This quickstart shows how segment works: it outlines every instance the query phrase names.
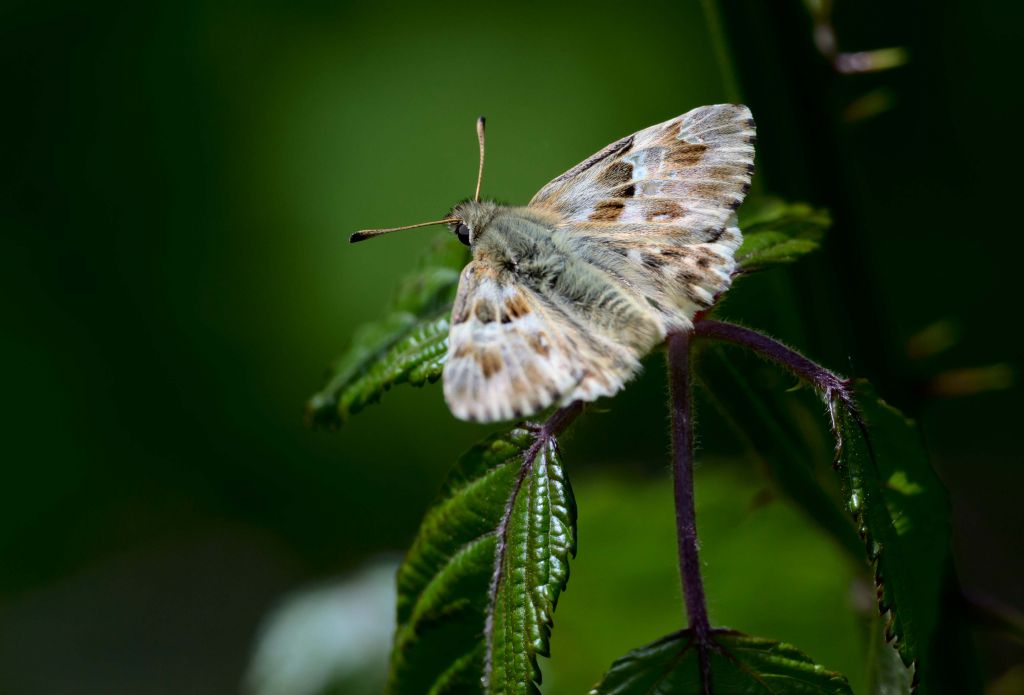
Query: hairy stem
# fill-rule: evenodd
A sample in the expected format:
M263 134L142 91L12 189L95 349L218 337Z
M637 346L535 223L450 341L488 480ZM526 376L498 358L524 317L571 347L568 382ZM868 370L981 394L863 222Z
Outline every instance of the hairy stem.
M697 646L704 695L711 695L710 657L710 627L699 561L693 479L693 434L690 359L690 332L674 332L667 337L667 347L672 417L672 463L680 575L689 624Z
M694 336L712 338L741 345L782 366L813 385L821 391L841 391L847 389L848 381L781 343L757 331L736 324L706 319L695 323Z
M489 684L492 670L494 619L494 606L503 574L505 554L508 546L508 530L512 514L520 491L525 480L532 470L535 461L541 450L563 431L583 410L582 401L576 401L571 404L558 410L542 425L528 424L524 425L533 432L534 440L525 453L496 532L497 540L494 565L488 595L488 602L484 632L485 645L484 682Z
M835 438L837 461L843 447L842 430L837 406L841 406L853 419L861 430L870 450L871 446L864 423L859 414L850 386L850 380L844 378L807 358L798 352L757 331L734 324L715 320L701 320L694 325L695 337L706 337L733 343L748 348L762 357L778 364L811 385L820 393L826 404L833 434Z

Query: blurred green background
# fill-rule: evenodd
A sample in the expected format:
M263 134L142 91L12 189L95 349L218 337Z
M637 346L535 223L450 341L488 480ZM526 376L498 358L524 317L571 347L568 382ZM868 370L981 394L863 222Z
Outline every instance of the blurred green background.
M833 18L844 51L904 46L908 64L876 74L837 76L813 46L810 3L722 2L717 36L699 3L384 3L183 1L148 3L3 3L0 44L4 72L0 260L3 272L4 460L0 499L0 693L224 693L238 691L264 614L289 592L344 576L375 556L403 551L451 462L488 429L453 420L437 388L396 390L336 433L308 431L302 423L302 406L357 325L380 314L397 282L437 230L420 230L349 248L351 230L432 220L472 192L476 165L475 116L490 118L485 195L523 203L546 181L616 138L703 104L743 97L759 125L757 191L829 207L837 221L822 252L793 268L743 280L731 293L721 315L765 329L841 372L871 378L883 395L919 420L954 504L957 569L967 592L1018 609L1024 607L1019 427L1016 197L1020 183L1019 95L1011 74L1022 37L1010 3L836 2ZM580 509L580 554L557 616L549 692L581 692L619 654L682 625L667 472L665 386L657 354L642 379L577 428L565 447ZM742 445L744 423L703 400L697 493L712 617L718 623L793 642L860 688L871 591L861 566L777 494ZM784 394L791 381L752 360L738 360L750 382L783 406L821 414L808 394ZM1023 659L1020 645L978 629L982 668L995 679ZM809 416L805 435L828 475L824 424Z

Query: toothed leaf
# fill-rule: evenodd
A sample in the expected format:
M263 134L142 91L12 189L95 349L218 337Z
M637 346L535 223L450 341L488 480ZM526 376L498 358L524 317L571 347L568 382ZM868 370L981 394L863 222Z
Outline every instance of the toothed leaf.
M307 420L311 425L337 426L344 423L350 415L379 400L394 384L407 383L418 386L435 381L440 377L446 352L450 313L460 271L467 261L467 250L452 238L439 239L420 263L418 269L401 283L389 313L379 320L363 326L355 335L346 351L336 360L329 371L326 385L309 399L306 406Z
M724 630L714 635L715 646L710 652L712 693L747 693L751 695L851 695L852 691L843 676L814 663L804 654L790 645ZM680 631L631 652L614 662L599 684L590 691L591 695L697 694L702 692L699 660L696 646L689 631Z
M844 442L839 468L849 511L853 515L874 568L880 614L887 615L886 637L893 639L905 665L915 664L917 673L938 674L941 665L932 657L939 621L943 614L944 594L951 582L950 511L946 492L930 464L916 425L897 410L880 399L870 384L860 381L856 386L856 398L867 428L867 440L851 416L844 413L841 424ZM919 692L931 690L926 677Z
M553 610L568 579L568 558L575 553L576 506L553 437L539 442L532 463L525 456L538 435L525 429L492 436L466 453L449 475L438 499L429 510L398 574L398 623L392 655L388 693L536 693L540 678L537 657L548 654Z
M743 233L744 241L736 253L737 268L740 273L749 273L765 269L776 265L790 263L819 248L821 239L831 223L828 212L822 209L816 209L804 203L789 203L773 198L752 199L741 208L739 218L740 227Z

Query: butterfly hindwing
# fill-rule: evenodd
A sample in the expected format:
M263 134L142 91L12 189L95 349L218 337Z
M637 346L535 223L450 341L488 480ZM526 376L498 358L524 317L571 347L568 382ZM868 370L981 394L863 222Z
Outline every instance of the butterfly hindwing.
M576 400L591 400L617 392L625 381L639 366L623 348L582 333L571 317L548 302L526 285L516 282L485 262L473 261L463 271L452 315L447 361L444 370L444 394L449 407L458 418L487 422L511 419L533 414L553 404L566 404Z

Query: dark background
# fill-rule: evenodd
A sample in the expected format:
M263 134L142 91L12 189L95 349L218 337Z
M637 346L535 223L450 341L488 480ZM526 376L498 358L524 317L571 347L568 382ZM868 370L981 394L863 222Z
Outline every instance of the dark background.
M838 371L870 378L887 398L918 419L953 501L957 570L967 591L1019 610L1024 606L1019 366L1020 26L1008 3L837 2L833 20L843 51L905 46L909 63L877 74L837 76L813 47L810 13L801 3L722 2L718 41L699 3L348 4L341 2L185 2L150 3L5 3L0 16L0 56L5 74L0 199L4 389L3 481L0 485L0 693L220 693L237 691L263 615L287 592L342 576L383 552L402 551L454 457L488 430L452 419L437 388L397 390L337 433L309 432L302 423L302 406L357 325L381 314L396 282L437 230L421 230L350 248L344 241L352 229L431 220L471 192L477 161L472 119L489 116L487 196L523 203L547 180L616 138L701 104L743 98L759 121L757 191L829 207L836 221L822 252L794 267L738 283L721 313L777 334ZM580 506L581 551L555 629L552 692L580 692L616 656L679 625L660 357L654 355L642 380L580 426L566 447ZM706 408L697 488L713 617L720 623L791 641L858 682L864 628L855 606L863 570L781 499L763 496L766 481L727 446L734 433ZM980 663L988 678L998 678L1023 658L1019 646L979 629ZM791 384L754 362L744 362L753 384L780 392Z

